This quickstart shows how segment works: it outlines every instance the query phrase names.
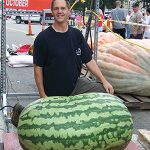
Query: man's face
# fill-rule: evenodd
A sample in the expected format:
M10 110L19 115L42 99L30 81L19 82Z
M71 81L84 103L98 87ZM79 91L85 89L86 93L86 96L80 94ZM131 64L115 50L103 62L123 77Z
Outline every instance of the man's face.
M133 7L133 12L135 13L139 11L139 7L135 6L137 7Z
M129 11L128 14L131 15L131 11Z
M146 13L146 15L149 16L150 14L147 10Z
M56 22L60 23L67 22L70 14L69 8L68 8L65 0L55 0L54 2L52 11L55 21Z

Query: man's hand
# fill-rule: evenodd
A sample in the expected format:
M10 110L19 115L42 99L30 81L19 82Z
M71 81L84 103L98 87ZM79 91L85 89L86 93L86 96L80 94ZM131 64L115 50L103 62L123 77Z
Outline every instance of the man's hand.
M114 90L112 86L108 81L104 81L103 84L104 87L107 93L114 94Z
M49 97L45 94L40 94L40 98L46 98Z
M137 32L134 32L133 35L135 38L137 36Z
M137 35L137 27L134 27L133 30L133 36L136 37Z
M100 82L102 82L103 85L107 93L113 94L114 92L114 90L112 86L105 78L101 72L100 68L98 66L93 58L92 59L92 60L86 64L87 67L93 75L95 75Z

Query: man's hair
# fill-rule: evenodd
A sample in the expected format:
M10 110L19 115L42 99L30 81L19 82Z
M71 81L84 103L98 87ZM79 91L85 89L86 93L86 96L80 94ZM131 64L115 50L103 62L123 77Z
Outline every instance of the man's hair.
M116 1L115 2L116 7L117 6L121 6L121 2L122 1L118 0Z
M150 8L148 8L147 7L146 12L150 13Z
M70 5L69 0L64 0L66 3L68 9L70 9ZM55 0L52 0L51 3L51 9L53 9L54 4Z
M132 7L139 7L139 4L140 3L136 2L132 4Z

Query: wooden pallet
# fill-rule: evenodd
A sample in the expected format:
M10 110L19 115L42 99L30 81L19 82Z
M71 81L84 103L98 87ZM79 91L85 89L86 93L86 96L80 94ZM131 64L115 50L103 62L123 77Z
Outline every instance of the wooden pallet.
M133 108L146 109L150 109L150 97L146 97L134 95L122 94L116 94L116 96L118 96L124 103L128 108Z
M150 150L150 131L145 129L140 129L138 130L139 134L138 139L139 141L143 146L146 150Z

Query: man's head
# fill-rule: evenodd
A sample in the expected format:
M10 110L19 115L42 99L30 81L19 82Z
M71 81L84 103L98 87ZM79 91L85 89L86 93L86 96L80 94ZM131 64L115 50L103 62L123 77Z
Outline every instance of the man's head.
M133 6L133 10L135 13L139 11L139 4L137 3L133 3L132 8Z
M147 16L149 16L150 14L150 8L149 8L145 10L147 11L146 12Z
M70 13L70 4L68 0L52 0L51 4L51 8L55 21L55 22L59 22L60 23L68 21L68 20Z
M128 14L129 15L131 15L131 11L129 9Z
M121 7L121 2L122 1L119 0L115 1L116 8L117 7Z
M65 1L68 8L69 10L70 8L70 4L68 0L63 0ZM57 0L52 0L51 3L51 8L52 10L54 6L54 2Z

